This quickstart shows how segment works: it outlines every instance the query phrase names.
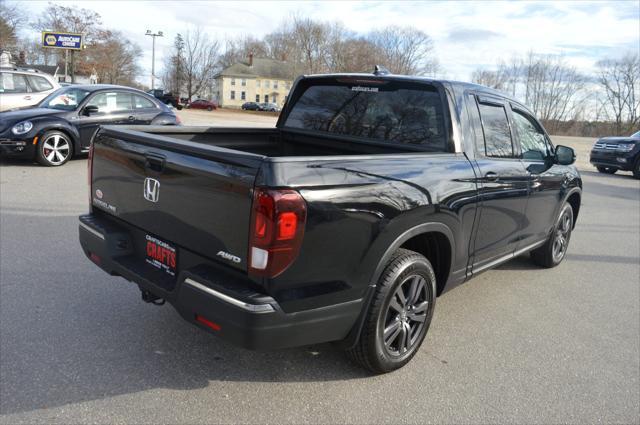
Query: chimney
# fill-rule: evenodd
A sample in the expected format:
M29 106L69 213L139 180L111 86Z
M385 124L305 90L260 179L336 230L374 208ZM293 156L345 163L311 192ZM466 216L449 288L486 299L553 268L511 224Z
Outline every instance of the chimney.
M253 53L249 53L248 58L249 56L249 65L250 67L253 66Z

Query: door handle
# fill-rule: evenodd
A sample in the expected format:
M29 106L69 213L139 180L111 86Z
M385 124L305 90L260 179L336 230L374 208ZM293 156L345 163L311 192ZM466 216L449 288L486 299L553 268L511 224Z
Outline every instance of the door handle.
M29 95L25 95L27 96L24 96L24 100L30 100L33 98Z
M499 179L499 175L497 173L493 172L489 172L485 174L485 179L488 181L496 181Z
M128 119L130 121L134 121L135 119L135 117L133 116L129 116Z

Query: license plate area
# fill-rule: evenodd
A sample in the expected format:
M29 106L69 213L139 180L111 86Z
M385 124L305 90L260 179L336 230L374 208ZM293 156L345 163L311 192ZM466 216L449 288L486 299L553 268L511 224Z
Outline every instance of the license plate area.
M146 234L144 242L145 250L145 263L151 267L166 274L166 275L175 279L177 267L177 251L176 247L152 235Z

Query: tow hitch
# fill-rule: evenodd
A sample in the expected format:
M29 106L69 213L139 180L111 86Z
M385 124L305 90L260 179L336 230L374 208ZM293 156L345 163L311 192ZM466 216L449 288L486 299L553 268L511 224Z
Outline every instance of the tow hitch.
M144 302L150 303L154 305L160 306L165 304L165 299L157 296L148 291L144 290L141 290L141 295Z

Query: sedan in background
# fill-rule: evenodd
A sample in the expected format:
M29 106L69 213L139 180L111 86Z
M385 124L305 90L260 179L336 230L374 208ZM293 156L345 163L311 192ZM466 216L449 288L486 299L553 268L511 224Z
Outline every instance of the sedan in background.
M259 104L255 102L246 102L241 106L242 110L249 110L256 111L260 110L260 104Z
M88 152L92 138L101 125L180 125L180 120L170 108L155 98L139 90L115 85L72 85L53 92L34 108L0 112L0 156L34 159L41 164L47 166L59 166L64 164L75 155Z
M213 102L202 99L198 99L189 103L185 106L186 108L195 109L204 109L208 111L211 111L217 109L217 104Z
M281 108L275 103L259 103L261 112L262 111L275 112L280 112Z
M593 147L590 156L590 163L595 166L600 173L613 174L619 170L626 171L631 171L636 179L640 179L640 130L628 137L607 137L599 139Z

